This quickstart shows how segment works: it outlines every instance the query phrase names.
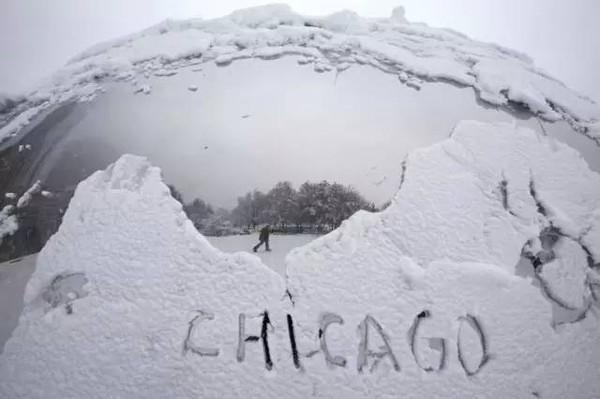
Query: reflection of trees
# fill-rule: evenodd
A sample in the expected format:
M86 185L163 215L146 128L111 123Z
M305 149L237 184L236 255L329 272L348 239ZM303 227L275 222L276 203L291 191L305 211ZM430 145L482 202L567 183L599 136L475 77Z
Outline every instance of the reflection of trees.
M252 227L258 224L269 223L284 231L288 231L290 226L294 226L296 231L307 229L321 231L334 229L354 213L359 210L377 211L376 207L364 199L357 190L349 186L323 181L318 183L305 182L297 191L289 182L279 182L268 193L264 194L256 190L238 199L238 205L232 210L232 220L234 225Z
M220 235L237 234L254 229L259 225L267 223L271 224L278 230L285 232L301 232L306 231L317 232L328 231L337 227L346 219L359 210L376 211L380 210L373 204L364 199L360 193L352 187L324 181L318 183L304 182L297 191L290 182L279 182L270 190L266 193L256 190L249 192L238 198L237 206L230 212L221 208L215 210L211 205L198 198L186 203L181 194L174 186L169 186L172 196L182 203L184 210L199 231L206 235Z

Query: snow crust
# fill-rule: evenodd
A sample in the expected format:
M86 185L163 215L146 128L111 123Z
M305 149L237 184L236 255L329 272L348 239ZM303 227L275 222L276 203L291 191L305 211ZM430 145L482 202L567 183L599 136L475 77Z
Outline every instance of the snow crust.
M357 213L335 231L291 253L287 258L287 275L285 280L250 254L224 254L213 248L194 228L161 179L160 170L139 157L125 155L108 168L80 183L59 229L43 249L25 295L25 310L0 359L0 397L128 398L257 397L271 398L360 397L599 398L600 337L596 291L600 217L600 175L591 172L576 150L533 131L506 124L462 122L444 142L414 152L406 159L402 186L389 207L382 214ZM553 319L554 294L581 314L576 320L558 325ZM523 256L531 256L544 282L514 273ZM240 314L245 314L246 335L256 335L258 340L245 340L241 360L238 341ZM262 331L268 335L272 368L268 368L260 335L264 311L270 316ZM292 315L297 348L295 364L286 316Z
M13 214L14 210L14 205L6 205L0 212L0 245L5 236L13 235L18 229L19 225L17 216Z
M535 114L552 121L563 119L596 140L600 140L600 107L591 100L576 93L534 66L527 56L493 44L478 42L454 31L406 22L402 8L394 9L390 18L363 18L351 11L343 11L324 17L300 16L285 5L278 4L240 10L222 18L207 20L166 21L143 31L111 42L98 45L76 57L40 87L27 95L27 101L14 111L12 120L0 129L0 139L14 135L36 115L48 107L66 101L90 101L102 88L102 82L110 80L131 80L139 83L152 75L171 76L180 68L210 61L223 66L240 59L252 58L269 59L290 55L300 56L300 64L312 64L316 71L337 70L341 72L355 64L367 64L391 74L396 74L401 82L417 89L428 81L446 81L463 86L473 87L484 102L499 106L521 104ZM141 89L144 93L149 94L149 90Z

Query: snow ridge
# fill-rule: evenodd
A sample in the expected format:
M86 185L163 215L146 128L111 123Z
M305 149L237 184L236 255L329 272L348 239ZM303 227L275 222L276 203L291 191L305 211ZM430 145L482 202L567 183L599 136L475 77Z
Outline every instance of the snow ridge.
M211 61L223 66L244 58L270 59L287 55L300 56L299 63L314 65L315 71L343 70L354 64L368 64L385 72L398 75L401 82L417 89L428 81L447 81L457 85L473 87L483 101L498 106L523 105L534 114L551 121L563 119L593 139L600 141L600 107L591 100L576 93L534 66L527 56L494 44L478 42L447 29L432 28L427 25L407 22L401 9L395 9L390 18L363 18L351 11L343 11L324 17L300 16L285 5L276 4L236 11L225 17L209 20L166 21L133 35L94 47L76 57L38 89L28 94L27 100L11 112L12 121L0 129L0 139L14 135L38 113L52 105L71 100L91 100L101 89L101 82L114 79L136 81L153 72L164 76L174 73L178 68Z

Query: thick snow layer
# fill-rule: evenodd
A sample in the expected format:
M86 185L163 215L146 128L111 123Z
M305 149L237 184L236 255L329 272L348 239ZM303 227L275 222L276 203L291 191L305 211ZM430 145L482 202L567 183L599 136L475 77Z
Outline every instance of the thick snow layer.
M406 22L402 8L395 9L390 18L363 18L348 10L323 17L309 17L296 14L286 5L270 5L237 11L226 17L210 20L167 21L138 33L111 42L98 45L76 57L42 86L28 95L29 106L0 130L0 139L14 135L37 114L50 105L71 100L90 100L102 89L101 82L113 79L121 80L144 79L151 75L166 76L175 74L180 67L209 62L225 65L240 59L251 58L269 59L289 55L302 56L301 64L313 64L315 71L337 70L341 72L355 64L367 64L398 77L401 82L415 88L428 81L447 81L463 86L473 87L484 101L494 105L508 105L521 104L547 120L564 119L594 139L600 140L600 107L591 100L572 91L534 66L529 57L493 44L478 42L452 31Z
M177 398L217 397L432 398L464 397L491 398L599 398L600 337L596 288L600 280L592 265L581 266L582 256L566 257L582 251L594 256L600 246L596 235L600 205L600 175L591 172L577 152L556 141L513 125L463 122L446 141L413 153L406 159L402 186L389 207L380 214L358 213L333 232L288 254L285 281L251 254L222 254L195 230L161 179L159 170L142 158L126 155L105 171L97 172L78 186L61 226L39 255L37 267L26 289L24 312L0 359L0 397ZM571 308L586 304L578 318L562 325L553 322L553 306L561 306L547 292L557 293ZM547 288L514 272L523 255L532 259ZM577 270L565 279L554 280L557 259L564 270L574 263Z

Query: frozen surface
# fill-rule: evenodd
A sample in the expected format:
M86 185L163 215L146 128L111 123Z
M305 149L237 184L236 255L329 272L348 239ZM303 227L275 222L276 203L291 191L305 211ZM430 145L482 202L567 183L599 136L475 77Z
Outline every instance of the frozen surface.
M348 10L323 17L309 17L296 14L286 5L271 5L237 11L225 17L211 20L166 21L143 31L118 40L96 46L76 57L38 89L28 94L27 99L9 113L15 117L0 129L0 140L14 135L38 113L52 105L71 100L90 101L103 90L102 83L109 80L124 80L136 83L138 92L150 94L152 88L142 82L152 76L166 77L175 75L180 67L212 62L222 66L247 58L271 59L287 55L302 56L301 63L312 65L317 72L335 71L340 73L357 64L368 64L394 76L408 86L417 89L431 81L443 81L474 88L483 102L499 106L521 105L547 120L564 119L590 137L600 141L600 108L591 100L572 91L534 66L527 56L493 44L477 42L455 32L407 22L397 8L390 18L365 19Z
M51 238L38 257L37 267L26 289L24 312L0 359L0 397L123 397L141 398L252 397L441 398L454 397L501 398L599 398L600 341L597 298L594 293L597 240L600 176L590 170L577 152L559 142L514 125L464 122L443 142L414 152L406 159L402 185L390 206L380 214L358 213L333 232L293 251L287 258L287 276L285 280L251 254L223 254L196 232L160 178L160 171L142 158L126 155L104 172L97 172L79 185L57 234ZM553 322L553 301L529 278L514 274L522 255L530 256L553 289L574 308L586 303L579 317L560 326ZM565 279L553 280L553 260L563 259L562 268L581 257L564 258L586 248L592 261ZM240 313L247 314L245 334L259 335L264 310L270 317L261 330L268 339L270 357L263 354L264 339L238 341ZM286 312L293 316L296 346L290 344ZM48 293L59 290L61 300L48 300Z
M289 252L293 249L304 245L318 237L317 235L306 234L284 235L272 234L270 237L270 252L265 251L264 245L258 250L256 254L264 264L270 267L282 276L285 276L285 258ZM258 233L251 233L253 234L244 235L217 237L207 237L207 240L215 247L224 252L230 253L243 251L252 253L252 248L259 242L258 237Z

